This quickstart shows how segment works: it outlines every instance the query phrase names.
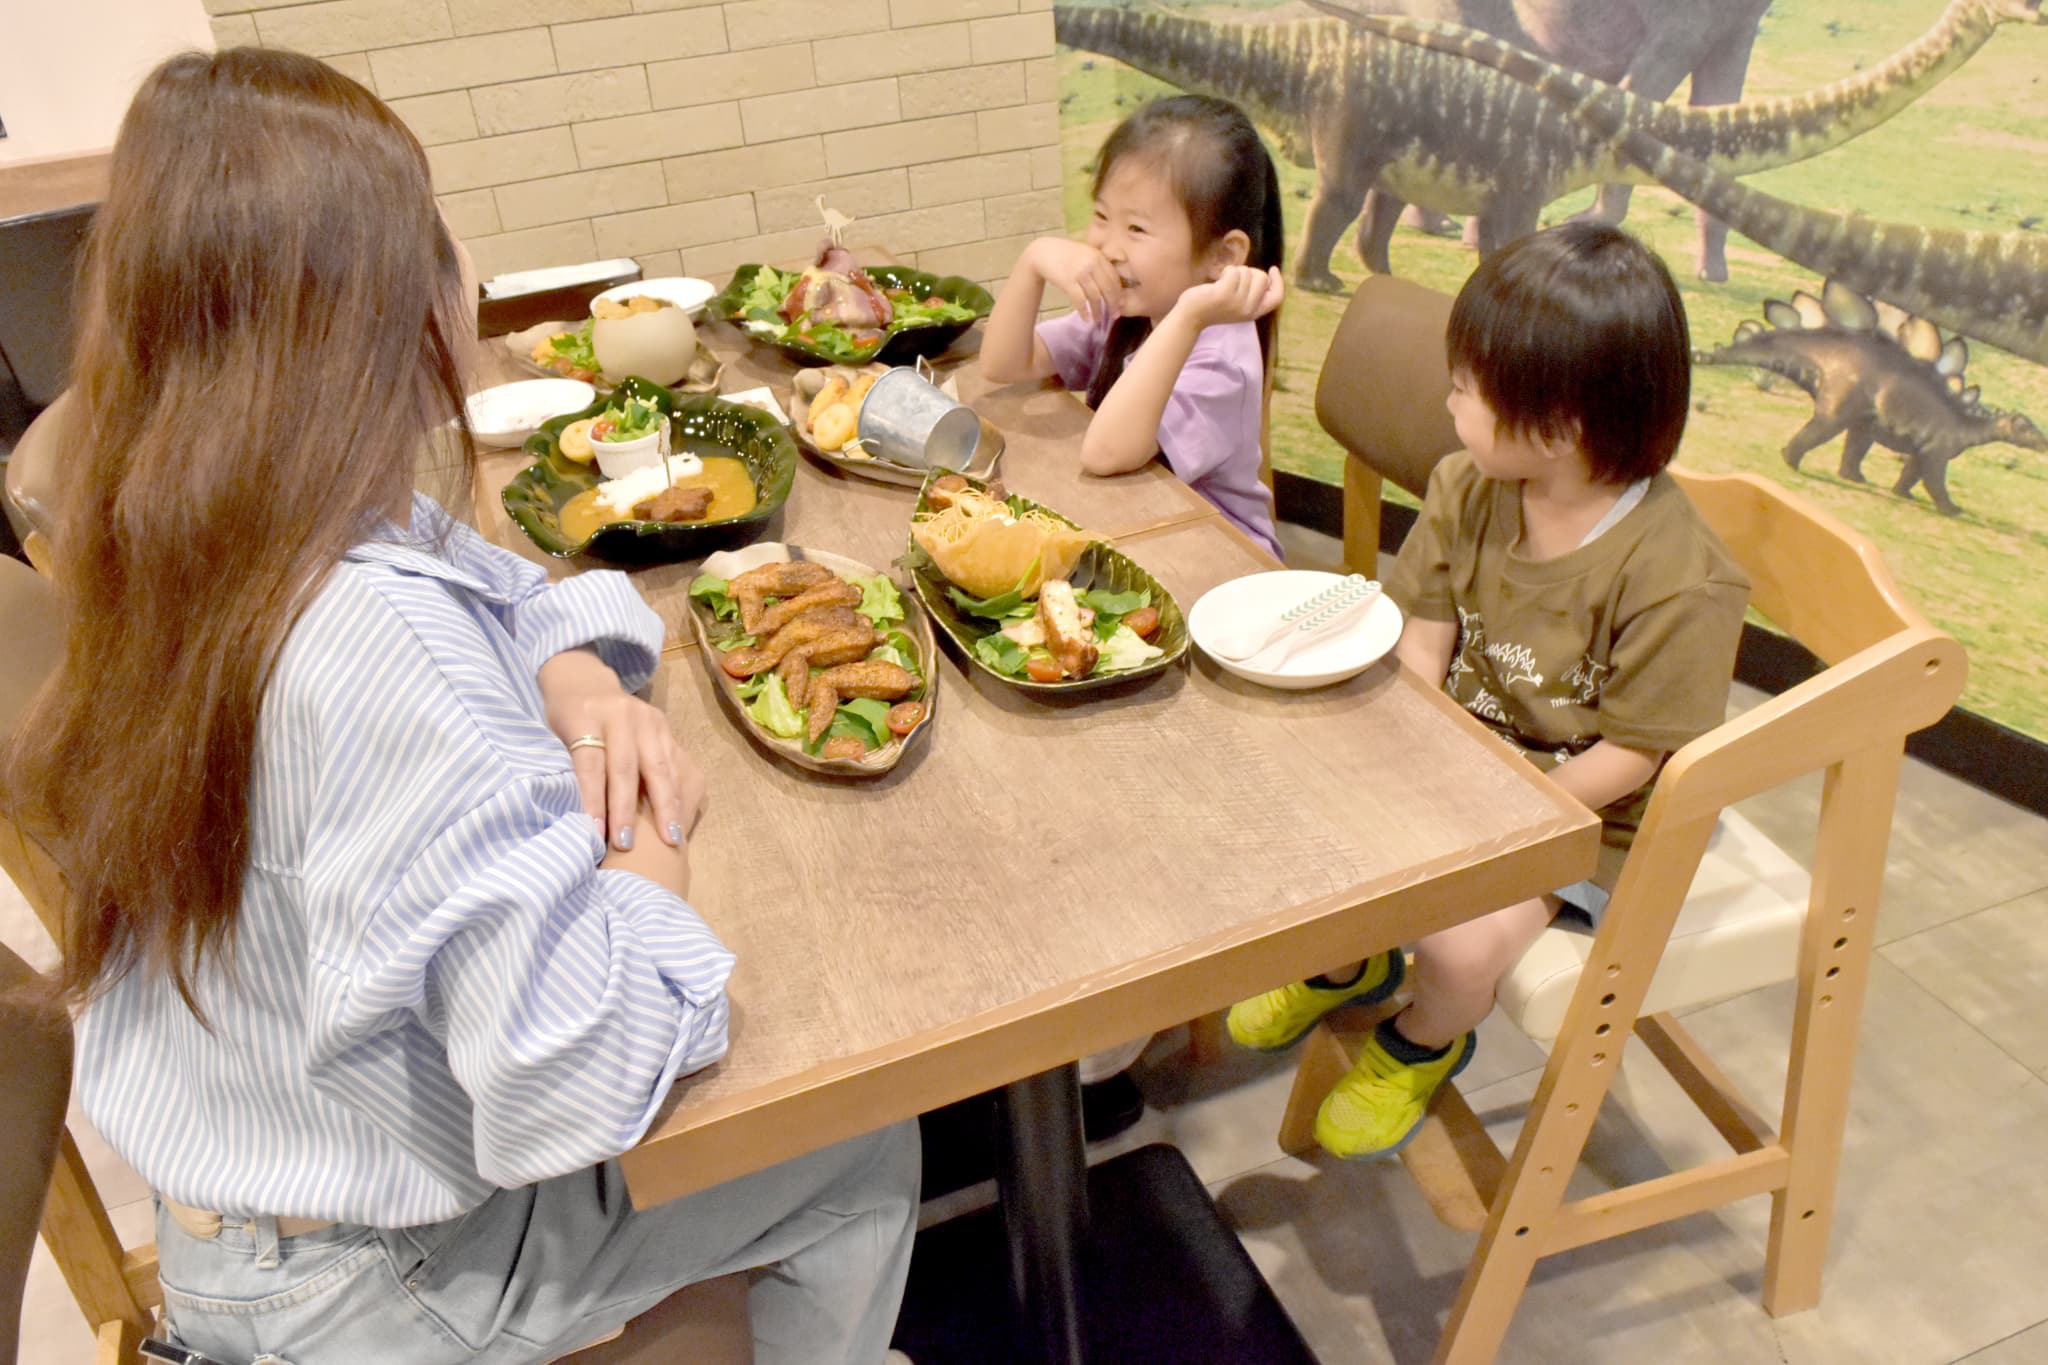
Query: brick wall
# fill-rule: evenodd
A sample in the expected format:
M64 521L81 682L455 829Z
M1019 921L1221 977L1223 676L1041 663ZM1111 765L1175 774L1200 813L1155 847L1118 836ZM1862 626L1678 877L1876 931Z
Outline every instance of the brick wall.
M814 197L857 219L848 243L878 245L923 269L997 283L1028 239L1062 227L1051 0L285 0L205 0L218 45L258 43L317 54L387 99L425 144L442 205L486 277L505 271L624 255L638 259L647 275L720 275L743 263L805 256L821 232Z

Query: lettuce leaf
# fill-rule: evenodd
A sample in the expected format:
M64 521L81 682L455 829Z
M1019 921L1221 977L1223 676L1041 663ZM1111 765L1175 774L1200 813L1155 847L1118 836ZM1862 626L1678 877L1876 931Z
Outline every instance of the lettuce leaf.
M918 661L916 647L906 634L900 631L892 631L867 657L871 660L894 663L922 681L924 675Z
M1146 642L1127 626L1119 624L1115 633L1100 644L1097 662L1091 672L1091 677L1139 668L1150 660L1162 656L1165 651Z
M1026 650L998 631L975 640L973 650L978 659L996 672L1011 677L1024 676L1028 654Z
M1137 589L1120 593L1091 588L1076 594L1080 603L1094 610L1099 616L1109 616L1119 618L1151 604L1151 595L1149 589Z
M769 733L781 738L795 738L805 734L805 717L792 705L779 675L770 672L749 680L740 690L744 696L747 687L765 678L747 708L748 714Z
M888 703L875 699L855 699L839 705L832 721L815 746L807 746L813 754L822 749L824 743L835 738L852 737L860 739L866 749L872 751L886 746L893 738L887 727Z
M862 589L862 600L855 610L879 628L891 621L904 620L904 610L899 591L887 576L879 574L867 577L852 577L847 580Z
M748 292L738 305L741 316L782 324L777 311L793 286L796 275L786 275L772 267L764 265L759 267L750 281ZM763 319L757 316L764 311L769 315Z
M689 597L704 603L718 620L729 620L737 615L738 605L731 595L729 582L726 578L704 573L693 580L688 591Z
M742 632L733 634L713 642L713 648L720 653L728 653L740 648L751 647L758 643L756 636Z
M969 615L1000 621L1030 618L1037 611L1035 602L1026 600L1017 588L986 599L973 598L957 587L948 584L947 592L950 598L961 611Z

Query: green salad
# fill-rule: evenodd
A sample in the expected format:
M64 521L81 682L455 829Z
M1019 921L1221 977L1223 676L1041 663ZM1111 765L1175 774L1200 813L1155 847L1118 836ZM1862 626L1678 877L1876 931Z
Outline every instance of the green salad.
M1038 606L1015 589L993 598L974 599L956 587L948 586L947 594L962 614L994 623L997 628L973 641L973 652L982 663L1001 675L1042 682L1059 681L1064 675L1038 625ZM1091 627L1099 650L1088 678L1136 670L1165 652L1145 638L1156 631L1159 617L1149 588L1118 592L1090 589L1074 593L1079 605L1093 614Z
M637 440L653 434L659 429L663 419L662 411L658 406L629 397L623 405L609 404L589 429L589 439L595 442L609 442L616 443Z
M835 323L814 322L807 311L792 321L784 321L779 310L803 272L784 272L765 265L758 267L730 316L745 321L754 333L777 343L789 342L809 346L842 362L859 363L871 358L891 334L911 327L972 321L980 315L975 308L946 299L935 293L921 299L909 287L881 287L893 310L893 319L885 331L852 331Z
M736 691L749 717L772 737L803 741L805 752L818 756L837 740L858 740L864 753L878 750L907 735L929 712L923 704L927 678L916 643L904 628L906 613L899 590L886 575L844 577L863 594L854 611L871 623L878 640L864 660L894 664L918 680L915 689L897 703L871 698L839 700L830 724L815 738L806 738L811 730L808 708L794 705L779 669L771 668L740 681ZM711 635L713 650L728 654L760 643L742 628L739 605L726 578L705 573L692 582L688 595L706 607L722 628ZM813 676L828 671L813 667Z
M592 338L592 320L587 319L577 329L553 335L537 345L533 357L537 364L553 367L564 372L580 371L594 374L600 372Z

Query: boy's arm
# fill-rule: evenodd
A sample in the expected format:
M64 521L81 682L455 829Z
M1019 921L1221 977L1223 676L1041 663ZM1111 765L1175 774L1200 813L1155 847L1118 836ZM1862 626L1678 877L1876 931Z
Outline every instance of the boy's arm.
M1256 319L1277 307L1285 290L1278 272L1233 265L1216 280L1187 290L1141 344L1100 404L1083 440L1081 465L1090 474L1111 475L1141 468L1159 452L1158 428L1167 403L1201 333L1209 326Z
M1399 663L1420 675L1433 688L1440 688L1443 684L1457 639L1458 628L1455 622L1430 620L1410 615L1405 622L1394 652Z
M1644 750L1603 739L1590 748L1553 768L1549 775L1572 796L1590 809L1598 810L1638 790L1655 775L1666 754L1661 751Z

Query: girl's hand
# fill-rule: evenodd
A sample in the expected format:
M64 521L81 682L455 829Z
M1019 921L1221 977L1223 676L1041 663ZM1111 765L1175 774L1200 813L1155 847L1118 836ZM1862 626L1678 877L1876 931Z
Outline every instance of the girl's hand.
M1123 285L1115 269L1099 251L1085 243L1062 237L1045 237L1036 240L1026 249L1031 265L1043 281L1064 293L1079 313L1091 322L1112 312L1114 301L1123 293Z
M593 735L603 743L577 745L569 751L584 805L610 844L622 850L633 847L634 817L644 790L661 838L679 848L702 805L706 788L702 772L678 744L663 712L625 692L616 674L587 648L556 655L540 667L538 679L550 729L568 746Z
M1256 320L1275 309L1281 303L1285 290L1280 271L1275 267L1264 271L1248 266L1229 266L1215 280L1187 289L1175 304L1175 311L1181 311L1199 327Z

